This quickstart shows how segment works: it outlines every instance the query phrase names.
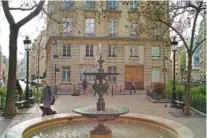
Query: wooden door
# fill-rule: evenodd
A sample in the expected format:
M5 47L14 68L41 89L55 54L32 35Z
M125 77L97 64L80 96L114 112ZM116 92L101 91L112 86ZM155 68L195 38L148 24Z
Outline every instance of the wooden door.
M136 85L135 88L136 89L143 89L144 87L144 68L141 66L125 66L125 89L128 90L129 90L131 86L131 82L132 78L134 80Z

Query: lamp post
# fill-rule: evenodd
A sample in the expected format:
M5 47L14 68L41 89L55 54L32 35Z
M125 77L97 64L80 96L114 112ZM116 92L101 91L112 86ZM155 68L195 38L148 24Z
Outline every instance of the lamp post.
M28 35L24 41L23 41L25 48L26 53L27 51L27 67L26 82L26 89L25 93L26 107L30 107L29 98L30 97L29 84L27 83L29 83L28 79L29 75L29 52L31 44L31 40L29 40Z
M171 106L174 106L175 102L174 102L176 99L176 94L175 89L176 91L175 82L175 58L176 54L175 56L177 50L176 49L177 44L178 46L178 42L174 39L176 39L174 36L172 43L171 41L171 45L174 47L172 47L173 55L173 84L172 93L172 97Z

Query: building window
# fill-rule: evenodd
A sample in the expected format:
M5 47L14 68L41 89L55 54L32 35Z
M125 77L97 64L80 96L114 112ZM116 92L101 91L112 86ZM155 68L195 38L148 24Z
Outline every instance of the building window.
M72 7L74 2L75 1L69 0L63 0L63 5L64 9L67 9Z
M116 55L116 46L109 46L109 52L108 57L115 57Z
M115 66L108 66L108 72L111 73L117 73L117 67ZM117 78L116 80L116 75L110 75L112 76L108 76L108 81L111 82L116 82Z
M91 66L87 67L82 67L80 70L80 80L78 81L82 82L84 78L83 72L84 73L93 72L97 72L97 67ZM85 76L87 80L88 83L94 83L95 81L95 76Z
M138 57L138 46L131 46L130 49L130 57Z
M71 71L70 68L62 68L62 82L64 83L71 82L71 74L70 76Z
M136 11L138 6L138 0L132 0L131 7L131 9L132 11Z
M199 65L199 55L198 54L194 54L193 57L194 58L193 63L196 67L197 66Z
M87 9L94 9L95 7L95 1L93 0L87 0L85 5Z
M158 46L153 46L152 49L152 57L155 57L160 58L160 47Z
M94 19L85 19L85 35L88 36L94 36L95 32L95 28Z
M72 18L64 18L63 21L63 36L71 36L72 34Z
M113 19L109 19L108 24L109 28L108 26L109 32L109 36L112 37L116 35L117 31L117 20Z
M160 82L160 68L155 67L153 68L152 69L152 82Z
M116 0L110 0L108 1L107 2L107 7L109 10L113 9L117 9L118 7L118 1Z
M65 57L70 57L71 55L71 46L67 44L63 44L63 52L62 56Z
M86 45L86 55L84 56L89 57L93 57L94 56L93 53L93 45Z

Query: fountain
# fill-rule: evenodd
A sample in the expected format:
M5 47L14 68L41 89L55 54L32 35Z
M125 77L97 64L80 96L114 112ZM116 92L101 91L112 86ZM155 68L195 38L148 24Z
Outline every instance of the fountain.
M107 91L109 87L109 86L106 82L106 77L109 75L117 75L120 73L105 73L103 67L104 59L103 61L102 56L100 53L100 57L98 61L99 65L98 72L94 73L82 73L85 75L92 75L96 76L96 80L98 80L98 85L96 82L93 86L94 93L99 95L99 98L96 107L94 106L87 106L77 107L73 109L73 112L80 114L88 118L95 118L95 119L100 122L91 130L90 129L89 136L91 138L112 138L112 132L110 128L104 125L104 123L105 121L114 120L120 116L121 115L128 113L129 111L127 108L119 106L105 106L105 104L103 96ZM104 82L105 79L105 84Z
M98 73L84 73L84 75L95 75L99 82L94 84L93 87L94 90L99 96L96 106L82 106L74 108L72 113L58 114L50 116L44 117L34 118L30 120L24 121L8 129L3 137L6 138L42 138L40 137L49 138L59 137L76 138L81 138L85 137L92 138L124 138L151 137L174 138L194 138L193 132L186 127L174 121L165 119L164 118L147 115L139 114L128 113L129 111L127 108L119 106L105 106L104 98L103 97L106 93L109 87L105 80L108 75L118 75L118 73L104 73L103 66L104 61L100 53L100 57L98 61L99 65Z

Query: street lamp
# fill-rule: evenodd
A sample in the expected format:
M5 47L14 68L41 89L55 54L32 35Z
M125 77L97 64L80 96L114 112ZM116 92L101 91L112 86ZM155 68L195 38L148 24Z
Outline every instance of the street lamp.
M172 93L172 97L171 106L174 106L175 104L175 102L174 102L176 99L176 94L175 89L176 91L175 82L175 58L176 54L175 56L177 50L176 49L177 44L178 46L178 42L174 39L176 39L174 36L172 43L171 41L171 45L174 47L172 47L173 55L173 84Z
M31 45L31 40L29 40L28 35L24 41L23 41L25 48L26 53L27 51L27 73L26 78L27 76L26 85L25 97L26 103L26 107L30 107L29 98L30 97L29 84L27 83L29 83L28 79L29 75L29 52Z

